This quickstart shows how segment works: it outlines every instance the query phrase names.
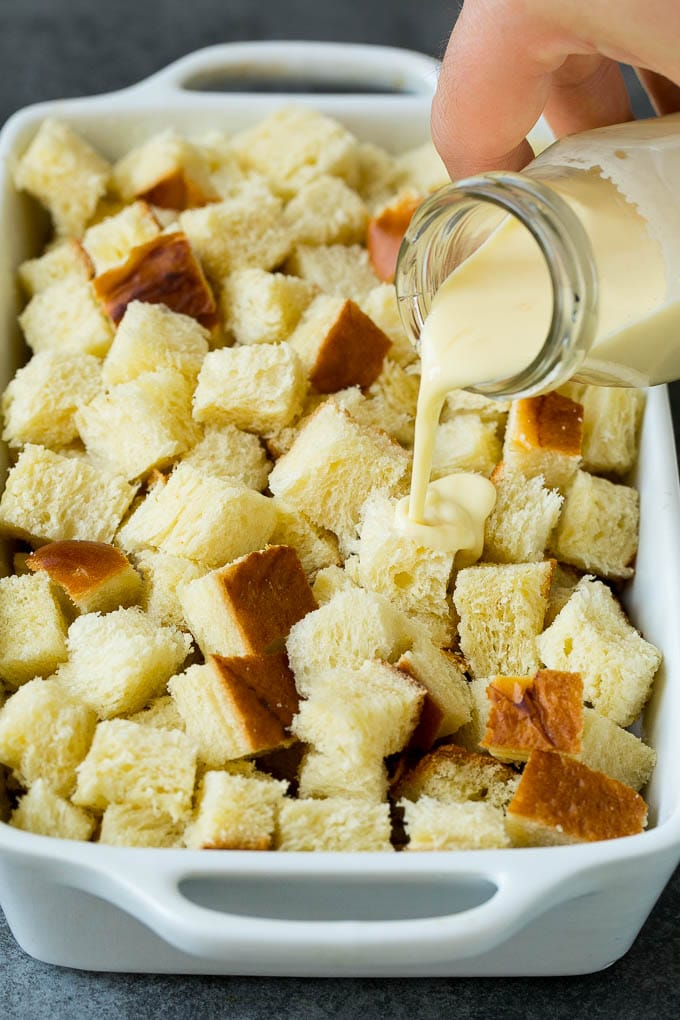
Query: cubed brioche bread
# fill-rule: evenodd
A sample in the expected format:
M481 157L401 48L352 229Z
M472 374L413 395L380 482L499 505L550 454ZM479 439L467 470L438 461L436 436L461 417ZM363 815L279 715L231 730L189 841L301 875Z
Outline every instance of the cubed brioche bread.
M160 233L161 228L150 207L146 202L139 201L125 207L120 211L90 226L83 236L82 245L95 267L95 274L99 274L124 260L132 249L137 246L151 240Z
M172 472L165 485L156 485L129 518L118 534L119 545L128 553L150 548L175 556L191 559L210 569L219 567L266 544L275 526L276 512L273 501L253 490L195 470L191 465L180 463Z
M171 679L168 688L184 721L187 733L197 748L199 759L210 767L218 768L230 760L269 751L292 741L287 729L297 708L297 698L293 677L282 654L226 658L209 656L204 664L191 666L186 672Z
M74 417L78 407L93 400L102 389L102 372L100 360L89 354L70 354L52 350L46 350L34 355L28 363L18 371L3 394L2 407L4 426L2 438L12 446L20 446L30 443L58 449L71 443L79 437Z
M175 730L185 731L185 724L177 709L175 701L169 694L163 694L151 699L144 708L130 716L130 721L142 725L165 730Z
M407 229L415 211L422 200L418 195L403 194L376 211L368 222L366 229L366 244L370 260L376 274L382 281L390 283L394 278L400 247Z
M455 744L441 745L422 758L399 781L394 792L395 798L417 801L424 796L444 803L483 802L504 810L513 796L519 781L519 774L509 767L486 755L471 752Z
M318 605L323 606L330 602L336 593L357 587L345 568L337 565L330 565L318 571L312 585L312 592Z
M181 667L191 648L189 636L169 627L160 627L137 607L115 611L103 616L97 613L80 616L70 625L67 642L69 657L58 669L57 677L69 693L94 709L100 718L107 719L118 714L129 714L138 711L153 697L161 693L167 680Z
M437 426L432 465L432 477L436 479L460 471L472 471L488 476L499 462L502 454L502 446L497 434L497 426L493 421L485 422L474 414L456 416Z
M417 352L405 333L399 310L398 302L394 285L389 283L382 283L368 291L359 302L362 309L372 320L391 340L390 358L404 368L414 363L417 359Z
M533 564L477 565L460 570L457 575L453 601L459 616L459 631L460 647L475 677L491 676L495 674L526 675L534 673L539 665L537 641L542 629L554 566L553 560Z
M17 188L28 192L39 200L50 212L58 235L79 237L105 191L110 177L111 167L88 143L64 123L52 118L43 121L14 170L14 180Z
M298 778L298 797L303 798L315 798L324 799L337 797L378 804L387 799L388 783L387 769L382 758L361 753L350 755L327 754L310 747L304 754L300 766Z
M286 206L283 215L284 221L288 226L294 243L305 243L318 245L359 243L363 241L368 217L367 209L359 195L340 178L324 174L303 185Z
M489 803L479 802L444 802L424 795L414 802L406 799L399 802L404 812L404 827L409 840L405 850L412 851L472 850L502 848L511 844L506 832L503 811Z
M72 237L50 246L41 256L24 261L18 268L18 277L24 291L29 298L50 286L67 278L80 282L87 282L94 274L94 268L90 259L82 244Z
M129 381L144 373L166 368L182 373L190 382L195 382L203 360L208 350L210 334L193 317L174 312L162 304L151 304L136 300L129 303L117 329L103 366L103 379L107 386Z
M565 491L581 462L583 422L583 406L556 392L552 392L544 395L513 401L508 419L503 452L503 459L509 470L515 470L529 477L542 476L546 487Z
M544 487L542 475L527 479L521 473L513 473L505 469L504 465L498 465L491 478L496 488L496 503L485 524L483 560L490 562L507 563L537 562L543 560L551 534L557 523L563 500L559 492Z
M402 182L415 190L418 194L425 195L434 190L450 183L450 176L439 154L430 140L418 146L409 149L399 155L396 160L399 170Z
M575 569L557 562L554 572L550 590L544 624L546 629L551 624L570 598L583 575Z
M19 317L19 322L27 344L36 355L42 351L56 351L60 353L88 354L102 358L107 352L113 339L113 328L95 298L91 284L76 277L66 277L38 292L28 303Z
M585 470L597 474L613 474L623 477L633 468L637 459L640 426L646 398L641 390L619 387L586 386L580 398L584 409L583 432L583 466Z
M106 808L102 816L100 830L97 842L114 846L157 848L167 848L180 846L182 835L188 819L188 812L176 821L167 813L155 813L149 806L124 803L111 803Z
M284 428L300 413L307 388L307 382L302 363L294 349L285 344L258 344L215 350L207 355L201 368L194 396L193 413L197 421L215 425L230 424L254 432L264 433Z
M110 544L79 541L63 541L45 544L27 558L27 568L34 573L44 571L54 584L63 590L79 611L85 613L100 612L105 613L123 606L128 606L137 601L141 593L141 578L121 551Z
M455 733L471 720L471 700L469 688L456 660L452 655L440 649L421 635L415 639L411 648L403 653L396 663L397 667L417 680L428 691L421 721L427 723L428 715L435 718L434 727L428 743L428 733L419 733L426 748L436 739Z
M486 688L490 706L482 746L501 761L526 761L533 750L537 749L579 756L582 748L583 718L583 682L580 674L539 669L533 677L496 676Z
M256 778L231 774L221 771L209 771L204 774L199 791L196 812L184 835L185 846L198 849L241 850L271 850L275 833L276 819L286 791L287 784L264 776Z
M192 466L195 470L220 478L226 481L232 480L260 492L266 488L271 464L258 437L229 424L204 426L201 438L181 459Z
M633 562L637 551L639 523L639 493L630 486L616 484L579 470L569 487L557 526L550 543L552 553L561 561L610 579L627 579L633 575Z
M76 806L58 794L43 780L38 780L21 798L10 819L9 824L18 829L55 838L75 840L90 840L95 828L95 818L88 812Z
M190 740L183 733L142 726L125 719L112 719L98 725L88 754L78 769L78 781L73 803L100 813L111 803L147 808L156 816L166 815L174 822L180 821L190 810L196 770L196 754Z
M376 380L382 369L385 356L391 346L390 338L352 301L322 293L315 298L303 313L297 326L289 338L289 342L300 358L311 384L318 392L331 393L352 386L368 387Z
M357 145L357 155L359 171L359 176L357 187L358 192L372 211L380 208L392 197L399 186L402 174L395 157L383 148L371 142L362 142Z
M410 446L413 442L415 419L420 381L419 375L406 371L392 356L394 352L390 349L390 356L384 360L382 372L367 391L376 417L373 422L377 427L381 427L404 445Z
M142 579L142 589L140 597L140 605L149 616L159 624L173 626L179 629L188 629L178 594L179 587L204 575L208 569L191 560L147 549L136 554L134 558L136 568Z
M10 687L17 687L37 676L48 676L67 657L66 640L66 622L55 589L46 575L27 575L0 577L0 678Z
M258 268L236 269L224 280L221 293L221 308L225 330L241 344L274 343L286 340L296 327L301 315L316 293L316 287L306 281L280 273L274 273Z
M82 703L71 699L56 679L44 680L38 678L28 682L9 698L0 711L0 762L13 770L20 785L29 787L39 780L44 780L56 794L67 797L74 791L76 783L76 768L88 752L97 721L96 713Z
M390 835L391 829L388 804L359 803L356 799L334 797L321 800L311 799L285 800L279 812L277 848L282 851L391 851Z
M630 788L572 758L548 751L536 750L531 754L506 817L506 826L514 846L544 846L588 842L636 834L644 829L647 819L647 807L641 797Z
M441 414L441 421L447 421L456 416L466 414L473 414L485 421L492 421L497 423L500 433L505 432L511 402L506 400L494 399L466 390L453 390L447 396Z
M359 245L335 245L321 246L297 244L284 266L286 272L299 277L314 285L323 293L346 299L352 299L360 306L368 295L380 282L371 265L365 248Z
M651 777L656 761L656 752L635 735L619 726L593 709L585 707L584 712L584 726L580 759L592 769L602 772L619 782L638 790L645 786Z
M130 150L114 165L112 178L115 189L126 202L139 197L159 207L180 210L202 205L217 198L217 194L210 180L210 166L200 150L178 134L172 127L154 135L137 147Z
M303 514L279 498L275 498L276 524L270 539L271 545L287 545L295 549L305 572L309 578L315 577L321 570L331 566L337 566L340 562L340 555L336 536L331 532L318 527Z
M489 700L486 693L490 678L481 678L471 680L468 686L470 697L470 719L455 735L455 741L467 750L477 753L482 752L487 753L486 749L482 747L490 706Z
M652 683L662 657L658 649L643 639L630 623L609 588L601 582L586 576L579 583L564 607L552 623L538 639L538 649L542 662L550 669L581 672L584 683L584 699L597 711L621 726L631 725L639 715L650 694Z

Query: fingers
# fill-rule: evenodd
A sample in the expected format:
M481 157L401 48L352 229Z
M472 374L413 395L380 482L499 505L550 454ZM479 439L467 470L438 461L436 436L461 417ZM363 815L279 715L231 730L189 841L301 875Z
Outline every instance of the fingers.
M571 55L552 74L549 94L545 109L545 115L557 137L632 120L632 111L624 80L617 63L598 54Z
M647 93L657 114L662 115L680 111L680 87L661 75L643 68L636 68L636 73Z

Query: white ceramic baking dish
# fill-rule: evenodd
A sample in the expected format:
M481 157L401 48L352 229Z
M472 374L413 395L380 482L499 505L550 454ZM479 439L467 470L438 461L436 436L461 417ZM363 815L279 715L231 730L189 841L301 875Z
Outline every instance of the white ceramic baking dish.
M39 837L0 825L0 901L14 935L25 951L45 962L95 970L313 976L550 975L590 972L608 966L628 949L680 858L680 649L676 607L680 604L680 509L677 468L667 393L662 387L650 393L643 431L639 484L642 500L642 528L636 577L628 592L629 609L645 636L663 649L665 660L645 722L645 734L658 751L658 768L648 791L651 828L642 835L609 842L562 848L423 854L286 854L122 849ZM112 95L42 104L14 115L0 136L0 225L0 317L3 388L23 354L16 326L15 267L39 249L46 222L36 205L14 191L6 171L46 115L63 118L111 158L154 131L170 123L191 135L212 128L239 129L287 100L285 79L304 76L323 82L354 82L357 94L293 96L342 119L358 135L396 151L425 140L437 65L419 54L373 47L297 43L220 45L189 56L137 86ZM216 75L280 78L280 95L200 92ZM359 94L368 87L404 90L400 95Z

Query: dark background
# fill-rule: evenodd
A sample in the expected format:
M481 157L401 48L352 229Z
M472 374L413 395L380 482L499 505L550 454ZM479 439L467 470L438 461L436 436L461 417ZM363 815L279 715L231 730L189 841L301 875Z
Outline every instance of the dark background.
M34 1020L50 1017L144 1018L148 1017L247 1020L307 1020L365 1018L432 1020L449 1015L493 1020L579 1018L679 1017L680 1013L680 874L676 874L628 955L604 973L578 978L536 979L311 980L107 975L58 970L32 961L16 946L0 915L0 1015L8 1020ZM19 107L36 101L108 91L131 84L191 50L218 42L264 39L315 39L399 45L441 56L459 5L441 0L143 0L0 0L0 124ZM638 113L647 112L639 91L634 94Z

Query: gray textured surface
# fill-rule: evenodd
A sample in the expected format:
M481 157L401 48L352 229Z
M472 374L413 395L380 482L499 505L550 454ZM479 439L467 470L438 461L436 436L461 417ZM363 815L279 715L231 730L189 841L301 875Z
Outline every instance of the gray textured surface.
M630 953L606 972L582 978L527 980L302 980L165 977L91 974L57 970L28 959L18 948L0 920L0 1015L7 1020L32 1020L45 1017L100 1017L229 1018L233 1020L314 1020L358 1017L421 1020L449 1015L473 1018L604 1018L677 1017L680 1013L680 876L675 875ZM106 5L89 0L0 0L0 123L17 108L38 100L104 91L130 84L192 49L217 42L261 38L313 38L396 44L433 53L441 52L458 6L441 0L346 0L337 3L326 0L260 0L110 0Z

